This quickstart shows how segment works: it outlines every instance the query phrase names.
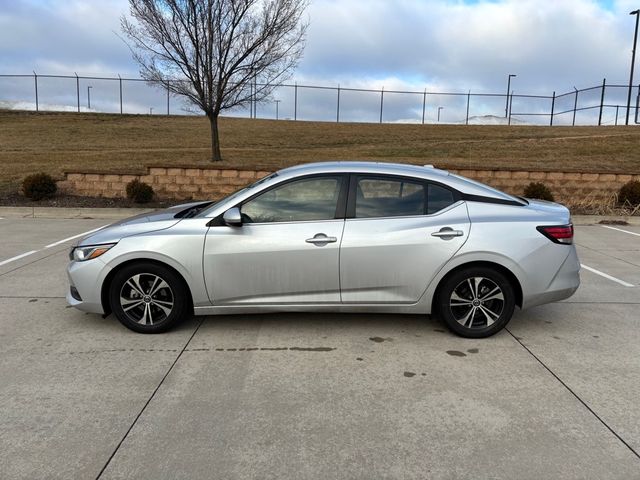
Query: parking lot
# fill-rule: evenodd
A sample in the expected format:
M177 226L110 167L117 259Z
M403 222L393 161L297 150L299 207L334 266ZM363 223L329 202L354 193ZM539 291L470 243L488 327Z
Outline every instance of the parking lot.
M23 211L0 218L0 478L237 478L241 479L524 478L640 478L640 226L587 225L588 220L577 221L576 242L583 267L581 288L569 300L517 313L505 331L484 340L463 339L450 334L437 320L412 315L300 314L246 315L195 318L167 334L147 336L127 331L113 316L104 318L67 307L64 297L68 287L65 270L72 238L114 221L97 218L25 218Z

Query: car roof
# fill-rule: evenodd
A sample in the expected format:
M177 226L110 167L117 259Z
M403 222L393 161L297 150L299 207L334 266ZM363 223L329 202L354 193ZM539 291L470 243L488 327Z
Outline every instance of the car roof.
M279 179L297 177L303 175L330 173L360 173L394 175L413 177L445 184L463 193L520 202L523 200L489 186L429 165L422 166L407 164L383 162L351 161L329 161L303 164L283 169L278 172Z

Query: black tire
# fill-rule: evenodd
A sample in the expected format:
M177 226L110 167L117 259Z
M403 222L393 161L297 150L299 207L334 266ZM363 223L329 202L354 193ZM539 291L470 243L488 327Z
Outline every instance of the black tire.
M447 278L438 290L436 305L436 310L439 316L451 331L462 337L471 338L483 338L493 335L505 327L512 317L515 306L515 298L514 289L509 280L499 271L485 267L473 267L456 272Z
M173 271L160 265L149 262L138 262L124 267L115 274L110 285L109 298L111 309L120 322L129 329L141 333L160 333L166 331L188 317L189 311L188 291L182 279Z

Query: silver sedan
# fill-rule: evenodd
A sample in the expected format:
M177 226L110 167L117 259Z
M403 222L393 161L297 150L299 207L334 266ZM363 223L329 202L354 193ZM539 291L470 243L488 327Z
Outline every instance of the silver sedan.
M573 228L568 209L558 204L515 197L476 182L429 166L357 162L334 162L303 165L281 170L217 202L201 202L181 205L117 222L82 239L70 252L68 303L82 310L100 314L113 313L123 325L137 332L152 333L165 331L191 314L201 315L291 311L372 312L437 314L451 331L466 337L485 337L500 331L512 317L516 305L522 309L567 298L578 288L580 267L573 240Z

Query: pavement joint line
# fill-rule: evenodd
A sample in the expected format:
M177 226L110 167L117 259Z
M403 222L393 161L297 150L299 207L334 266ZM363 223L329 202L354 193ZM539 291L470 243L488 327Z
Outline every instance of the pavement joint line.
M61 296L50 296L28 295L30 296L24 295L0 295L0 299L27 299L25 298L34 299L64 299L67 297Z
M5 272L0 273L0 277L16 271L20 269L31 265L42 260L48 259L49 258L57 254L65 251L67 249L60 249L62 250L57 250L50 254L32 261L14 268Z
M564 304L596 304L617 305L640 305L640 302L631 302L599 301L561 301L555 303Z
M183 353L187 350L188 346L196 334L206 318L204 315L200 320L194 331L178 354L169 368L147 400L142 408L135 418L122 438L117 445L96 477L96 480L99 480L109 465L135 425L153 399L158 391L181 357Z
M588 266L584 264L581 264L581 267L605 278L626 287L634 287L634 285L607 274L596 269Z
M634 263L619 257L610 254L600 250L577 243L575 244L581 248L583 248L595 252L600 255L606 256L606 257L614 259L635 267L640 268L640 265ZM615 250L619 252L628 251L634 252L638 250Z
M626 230L618 228L605 225L600 225L604 228L626 233L631 235L638 236L640 237L640 234Z
M573 390L548 366L525 345L507 328L504 329L513 337L513 339L521 346L545 369L569 392L603 425L625 446L640 460L640 454L628 443L611 427Z
M58 241L45 246L44 248L47 249L61 244L74 239L97 231L107 226L108 225L104 225L95 229L78 234Z
M106 226L105 224L104 226L85 232L79 234L71 237L66 238L62 240L55 242L37 250L32 250L16 256L10 258L0 262L0 266L4 265L28 256L41 251L52 247L57 246L68 241L97 231Z

